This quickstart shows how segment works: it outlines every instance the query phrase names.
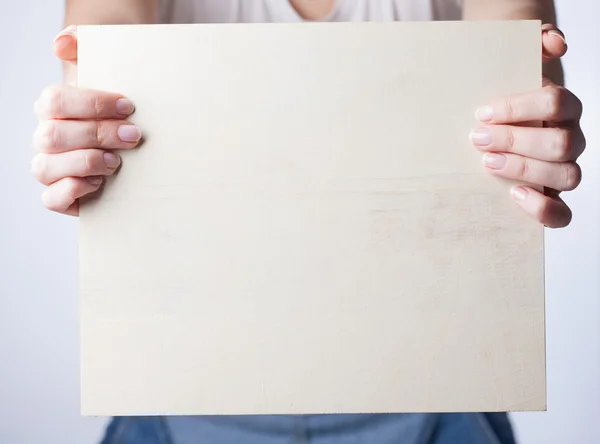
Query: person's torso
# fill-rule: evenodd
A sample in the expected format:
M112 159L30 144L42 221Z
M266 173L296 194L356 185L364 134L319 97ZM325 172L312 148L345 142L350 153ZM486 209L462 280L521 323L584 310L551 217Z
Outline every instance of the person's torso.
M251 23L294 22L305 21L288 0L160 0L161 6L159 19L161 23ZM328 15L322 21L342 22L353 21L417 21L440 20L459 20L461 16L460 0L336 0L334 7Z

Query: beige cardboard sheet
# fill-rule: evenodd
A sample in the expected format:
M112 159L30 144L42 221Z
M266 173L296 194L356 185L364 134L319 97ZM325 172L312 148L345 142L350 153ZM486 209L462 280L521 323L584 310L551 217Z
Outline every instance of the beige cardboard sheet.
M477 107L498 96L535 89L541 84L541 35L539 22L450 22L436 23L212 25L79 27L79 86L120 92L132 98L138 108L131 119L143 129L146 141L140 149L122 153L123 169L109 180L101 196L82 204L80 226L82 412L95 415L179 414L225 414L537 410L545 408L543 229L520 212L509 196L510 184L484 173L480 154L468 143Z

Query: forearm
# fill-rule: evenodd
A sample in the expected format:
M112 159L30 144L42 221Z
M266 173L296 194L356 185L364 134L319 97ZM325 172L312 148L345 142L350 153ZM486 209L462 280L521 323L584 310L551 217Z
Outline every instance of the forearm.
M463 20L510 20L539 19L544 23L557 24L554 0L463 0L464 5L463 10ZM555 60L544 64L543 70L545 75L557 84L564 85L564 76L562 66L559 60Z
M137 24L156 23L158 16L158 0L66 0L65 11L65 19L64 26L74 25L97 24ZM72 63L63 63L64 75L67 80L75 78L76 74L76 65Z

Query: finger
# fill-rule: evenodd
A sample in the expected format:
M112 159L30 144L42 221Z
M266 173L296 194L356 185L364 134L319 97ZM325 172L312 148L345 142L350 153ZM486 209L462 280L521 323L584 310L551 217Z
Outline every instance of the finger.
M576 188L579 184L581 180L581 168L574 162L561 162L557 163L538 160L514 154L492 153L486 153L483 158L483 162L488 171L494 175L538 185L562 191L570 191Z
M59 119L121 119L133 113L134 109L133 102L119 94L95 90L83 89L68 85L55 85L47 88L43 91L35 105L35 112L40 120Z
M476 115L478 120L485 123L498 124L504 124L542 121L561 122L578 121L582 114L582 105L579 99L566 88L551 84L537 90L500 99L478 109Z
M519 186L511 189L511 194L516 203L528 214L537 221L550 228L559 228L566 227L572 221L572 212L562 199L555 197L546 196L536 190L529 187Z
M480 127L470 133L470 138L474 146L482 151L489 152L502 152L518 154L528 157L546 161L561 162L576 160L584 151L586 142L580 127L572 128L542 128L522 127L503 125L490 125Z
M568 48L564 34L556 26L549 24L542 25L542 53L544 62L559 58L565 55L568 49Z
M63 214L73 216L79 216L79 200L76 200L68 209L63 212Z
M123 120L90 120L86 121L66 120L48 120L40 122L33 136L34 147L40 152L52 154L87 148L124 149L134 148L141 139L141 131L138 127Z
M73 151L57 154L37 154L32 161L32 171L37 180L45 185L49 185L65 177L75 177L106 176L114 173L119 166L121 162L120 158L117 154L97 149L86 149Z
M103 181L103 177L92 177L82 178L66 177L50 185L44 192L42 196L42 200L44 204L49 210L61 213L70 214L76 214L78 208L74 205L79 198L95 191L99 189Z
M77 27L74 25L70 25L60 32L54 40L54 47L53 45L54 52L59 59L68 62L77 62Z

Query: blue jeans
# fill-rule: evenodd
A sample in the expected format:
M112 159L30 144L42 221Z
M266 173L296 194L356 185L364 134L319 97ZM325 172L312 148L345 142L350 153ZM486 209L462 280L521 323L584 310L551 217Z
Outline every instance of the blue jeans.
M230 416L160 417L121 417L113 419L101 444L305 444L516 444L507 414L501 413L451 413L447 414L374 414L354 415Z

